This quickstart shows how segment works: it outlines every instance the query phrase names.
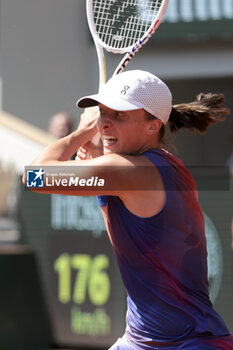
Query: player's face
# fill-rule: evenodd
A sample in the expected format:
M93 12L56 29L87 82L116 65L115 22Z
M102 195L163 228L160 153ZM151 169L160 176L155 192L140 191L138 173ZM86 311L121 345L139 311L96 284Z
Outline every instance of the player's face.
M146 128L148 127L148 123L145 118L145 112L143 109L130 111L119 111L113 110L101 104L99 105L100 113L98 122L98 126L104 148L104 154L110 153L133 154L137 154L141 153L147 149L147 145Z

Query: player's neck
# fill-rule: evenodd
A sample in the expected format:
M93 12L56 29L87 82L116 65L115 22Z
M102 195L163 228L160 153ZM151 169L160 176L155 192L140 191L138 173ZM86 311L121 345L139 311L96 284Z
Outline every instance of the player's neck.
M148 144L147 146L147 150L152 149L159 149L161 148L161 144L158 139L158 138L156 139L152 138Z
M154 149L159 149L161 148L161 144L158 142L152 141L154 142L148 143L142 147L141 148L137 153L137 154L141 154L149 150Z

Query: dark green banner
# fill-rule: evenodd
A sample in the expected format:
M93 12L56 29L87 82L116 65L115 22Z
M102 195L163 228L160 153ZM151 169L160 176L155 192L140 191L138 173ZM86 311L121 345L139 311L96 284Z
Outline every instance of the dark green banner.
M233 0L170 0L163 22L156 36L162 38L206 38L220 38L224 37L228 38L233 37Z

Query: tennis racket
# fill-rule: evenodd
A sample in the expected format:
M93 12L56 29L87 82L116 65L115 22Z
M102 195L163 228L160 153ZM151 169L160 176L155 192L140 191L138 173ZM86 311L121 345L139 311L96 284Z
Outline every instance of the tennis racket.
M169 0L86 0L86 10L88 23L95 45L98 59L99 71L99 92L106 81L106 65L105 61L104 50L117 54L125 54L115 70L114 74L118 74L123 71L138 50L148 41L158 28L165 13ZM101 137L97 133L91 141L97 145Z
M158 28L165 13L169 0L86 0L86 7L88 23L95 45L97 53L99 68L99 91L106 81L106 69L105 58L103 49L116 54L125 54L123 58L115 70L114 75L122 72L138 50L148 41Z

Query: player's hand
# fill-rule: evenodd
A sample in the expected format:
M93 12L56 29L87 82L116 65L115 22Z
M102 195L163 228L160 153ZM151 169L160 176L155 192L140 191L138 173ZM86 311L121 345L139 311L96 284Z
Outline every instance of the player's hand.
M78 130L81 131L89 131L90 133L90 139L98 132L97 127L97 121L99 117L99 110L95 107L88 107L90 108L86 108L80 118L80 122L78 126Z
M78 149L77 152L75 159L78 160L84 160L92 158L95 158L100 156L103 155L103 145L101 139L97 145L96 145L90 141L86 144Z

